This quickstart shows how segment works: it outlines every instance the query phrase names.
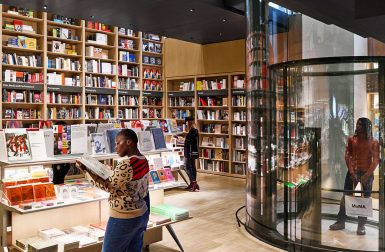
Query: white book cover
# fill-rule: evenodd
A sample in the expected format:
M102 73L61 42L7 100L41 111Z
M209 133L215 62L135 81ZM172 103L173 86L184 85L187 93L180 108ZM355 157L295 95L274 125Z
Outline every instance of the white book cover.
M150 151L155 149L155 146L153 137L150 131L141 131L137 133L139 142L139 149L144 152L146 151Z
M164 169L163 161L162 158L155 158L153 159L154 165L154 169L157 170Z
M47 151L45 143L45 138L44 131L28 131L28 135L30 143L30 145L32 156L32 160L43 160L47 159Z
M86 154L85 154L79 159L78 159L87 169L88 170L98 176L105 180L112 175L112 170L111 170L103 164L96 159Z
M51 157L50 158L54 157L54 133L53 129L46 129L42 130L44 133L44 138L45 142L46 152L47 157Z
M5 139L5 135L4 130L0 130L0 161L8 161L7 151L7 147Z
M48 229L40 230L38 233L40 237L47 239L58 236L62 235L66 235L64 234L66 233L56 228L50 228Z
M82 154L87 153L88 149L88 136L87 125L71 125L71 154Z
M30 147L28 135L26 129L21 129L17 128L19 129L6 129L4 130L5 134L5 138L7 149L7 153L8 161L12 162L13 161L18 161L31 160L32 157Z
M105 139L105 135L102 133L91 133L91 146L92 154L103 154L107 153L106 143Z

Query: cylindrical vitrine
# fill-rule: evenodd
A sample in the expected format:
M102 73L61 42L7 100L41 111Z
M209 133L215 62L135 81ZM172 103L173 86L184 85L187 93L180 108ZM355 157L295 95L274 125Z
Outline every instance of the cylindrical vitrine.
M338 57L332 58L309 59L282 63L266 67L266 85L254 85L253 78L263 79L263 74L257 75L249 71L248 76L248 130L248 161L246 211L246 229L255 236L273 245L292 251L384 251L384 224L384 188L383 167L384 147L383 143L385 103L385 57ZM371 123L370 129L366 128L368 144L358 152L354 150L354 160L358 160L362 157L371 158L366 163L374 167L359 167L372 175L371 179L365 180L357 185L349 185L346 178L348 171L346 159L352 151L347 142L359 133L357 122L359 118L367 118ZM347 215L344 219L345 228L331 231L330 226L338 220L344 193L359 197L370 197L372 204L372 215L364 222L366 234L357 234L358 223L362 224L357 215ZM377 166L376 157L380 160Z

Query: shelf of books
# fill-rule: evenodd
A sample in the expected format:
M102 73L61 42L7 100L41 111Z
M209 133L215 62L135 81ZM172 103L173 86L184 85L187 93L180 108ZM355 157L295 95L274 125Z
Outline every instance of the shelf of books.
M197 94L196 98L197 108L196 112L197 118L197 125L200 132L205 134L200 134L199 141L200 152L199 161L199 168L203 171L209 171L230 174L230 146L229 117L230 113L229 96L228 75L221 75L219 76L197 76L196 81L196 89ZM217 136L214 134L224 134L228 135Z
M185 126L184 119L188 116L195 117L195 100L195 78L193 75L192 77L178 78L171 78L166 80L167 84L167 108L166 117L168 118L175 119L177 123L178 132L185 132Z
M247 147L246 126L247 128L246 117L246 96L245 75L242 74L230 75L231 91L231 106L232 110L231 121L231 130L232 128L231 143L232 150L231 157L231 173L239 175L245 175L246 167Z
M163 119L165 114L164 107L165 104L164 99L164 82L163 78L164 66L163 57L164 45L161 37L157 35L145 33L142 33L141 51L142 59L141 71L142 75L142 118L151 120L154 119L156 120Z
M1 67L2 77L2 81L1 94L3 105L0 110L1 114L1 127L15 127L21 124L30 125L37 125L39 121L44 119L44 77L43 60L44 38L45 34L44 23L44 16L42 13L30 12L22 12L21 14L6 6L2 5L2 15L1 19L2 27L1 35L2 39L2 63ZM31 107L26 104L33 104Z
M49 121L67 124L105 122L111 119L126 121L141 119L157 120L165 118L163 78L164 61L163 56L164 44L160 36L143 33L120 27L115 27L94 21L86 21L45 12L37 12L23 8L9 7L5 5L0 5L2 9L0 35L2 39L2 48L1 83L0 94L2 101L0 108L0 128L25 127L38 127L40 121ZM34 105L27 107L27 103Z

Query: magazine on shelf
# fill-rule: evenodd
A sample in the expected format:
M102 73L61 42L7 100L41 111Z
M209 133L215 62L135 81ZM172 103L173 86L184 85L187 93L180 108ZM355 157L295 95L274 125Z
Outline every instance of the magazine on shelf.
M97 175L105 180L112 174L112 170L111 170L106 166L100 162L96 159L86 154L83 155L83 156L78 159L86 168L88 170L96 175Z
M44 131L28 131L28 137L30 142L30 146L33 160L44 160L48 158L47 152Z
M91 146L92 154L103 154L107 153L107 151L105 139L105 135L102 133L91 133Z
M137 134L139 142L139 147L140 151L144 152L154 150L155 148L154 140L152 135L150 131L139 131L141 132L137 132Z

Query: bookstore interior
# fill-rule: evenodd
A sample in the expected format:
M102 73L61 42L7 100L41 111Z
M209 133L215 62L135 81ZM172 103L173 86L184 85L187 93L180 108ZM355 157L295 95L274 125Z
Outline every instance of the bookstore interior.
M137 133L140 152L147 157L150 167L149 183L151 203L151 215L144 238L145 247L163 240L162 231L168 231L180 250L185 250L172 226L192 221L194 217L188 209L166 203L170 191L182 191L189 184L185 170L183 146L187 133L185 118L192 117L199 134L196 167L200 177L226 178L245 187L244 199L238 209L233 209L234 225L244 226L246 233L276 247L290 251L385 251L385 218L383 162L376 163L375 151L370 151L373 161L369 196L365 185L346 189L345 147L349 136L355 135L357 118L369 118L372 144L380 143L379 160L383 160L382 135L385 131L381 121L385 99L384 85L385 67L385 45L374 39L361 37L337 26L327 24L269 2L246 0L246 10L247 32L246 38L218 43L199 44L166 37L162 33L136 31L128 23L126 27L110 25L92 17L88 20L46 11L37 11L26 7L1 4L0 28L2 59L0 81L0 105L1 251L100 251L108 218L108 194L92 185L74 165L78 160L105 180L110 174L105 165L114 168L121 159L116 153L115 138L122 129L129 128ZM344 223L345 230L330 230L339 215L342 194L350 194L356 189L356 197L346 196L371 210L348 214ZM87 215L77 214L87 208ZM364 224L360 216L366 216ZM63 220L62 216L72 216Z

